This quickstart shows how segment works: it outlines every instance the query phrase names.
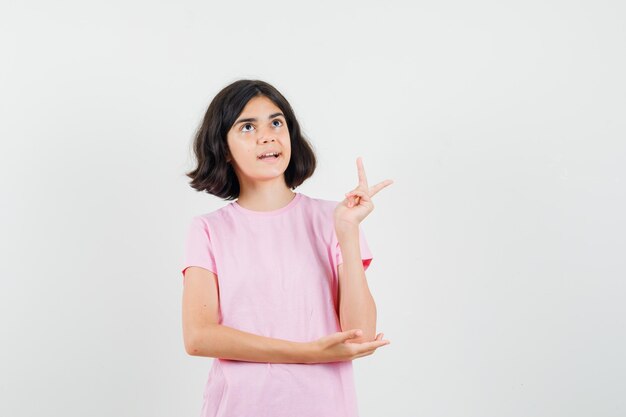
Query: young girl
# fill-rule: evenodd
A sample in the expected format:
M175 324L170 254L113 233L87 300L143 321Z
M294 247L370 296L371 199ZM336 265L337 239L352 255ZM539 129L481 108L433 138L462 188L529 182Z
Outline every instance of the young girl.
M312 148L303 135L290 104L272 85L258 80L239 80L222 89L210 104L195 138L194 149L199 165L188 174L193 188L233 202L215 211L193 217L188 231L183 269L183 332L185 348L189 355L215 358L204 390L203 417L358 417L358 412L351 360L372 354L378 348L389 343L381 333L376 335L376 307L367 285L365 271L373 258L359 223L373 210L372 196L393 181L387 180L373 186L368 185L361 159L357 159L359 185L340 202L314 198L292 191L314 173L316 161Z

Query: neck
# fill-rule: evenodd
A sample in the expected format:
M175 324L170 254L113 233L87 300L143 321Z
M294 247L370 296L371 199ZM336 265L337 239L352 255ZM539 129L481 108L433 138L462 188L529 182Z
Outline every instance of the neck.
M240 183L240 194L237 200L239 205L247 209L257 211L270 211L279 209L285 206L295 197L295 193L291 189L287 187L284 181L284 176L281 181L259 182L244 185Z

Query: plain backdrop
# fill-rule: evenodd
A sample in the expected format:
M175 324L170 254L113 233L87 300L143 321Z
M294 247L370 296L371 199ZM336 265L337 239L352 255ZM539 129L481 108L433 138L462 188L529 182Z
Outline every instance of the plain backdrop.
M375 258L366 276L378 307L378 328L393 343L354 363L361 417L625 416L626 412L626 304L626 168L625 5L619 1L479 1L422 2L122 1L4 1L0 7L0 167L1 173L0 416L198 416L212 359L186 355L181 330L182 262L184 236L192 216L222 207L227 202L190 188L184 173L192 168L191 138L212 98L222 87L240 78L259 78L276 86L290 101L320 160L316 174L295 191L319 198L339 200L357 184L356 156L362 156L370 184L390 178L396 182L374 197L375 209L362 224Z

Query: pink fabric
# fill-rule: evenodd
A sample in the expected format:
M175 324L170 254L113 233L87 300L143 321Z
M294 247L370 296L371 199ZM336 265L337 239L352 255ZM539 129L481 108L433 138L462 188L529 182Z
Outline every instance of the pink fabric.
M188 230L182 274L188 266L199 266L215 273L218 277L221 324L263 336L301 342L308 342L341 330L337 309L337 265L343 262L333 223L333 211L338 202L313 198L297 192L290 203L278 210L263 212L247 210L234 201L215 211L194 217ZM214 359L204 390L203 417L358 417L358 409L351 361L311 364L264 363ZM360 227L360 248L365 270L373 257Z

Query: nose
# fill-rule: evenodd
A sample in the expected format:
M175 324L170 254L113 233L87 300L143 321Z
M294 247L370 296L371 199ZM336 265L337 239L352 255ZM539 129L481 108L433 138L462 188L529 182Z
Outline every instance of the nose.
M272 131L272 128L265 127L261 127L258 132L259 133L258 140L260 143L273 142L276 140L273 134L276 133Z
M276 139L272 137L269 135L264 135L260 137L259 138L259 142L264 143L270 142L274 142L275 140Z

